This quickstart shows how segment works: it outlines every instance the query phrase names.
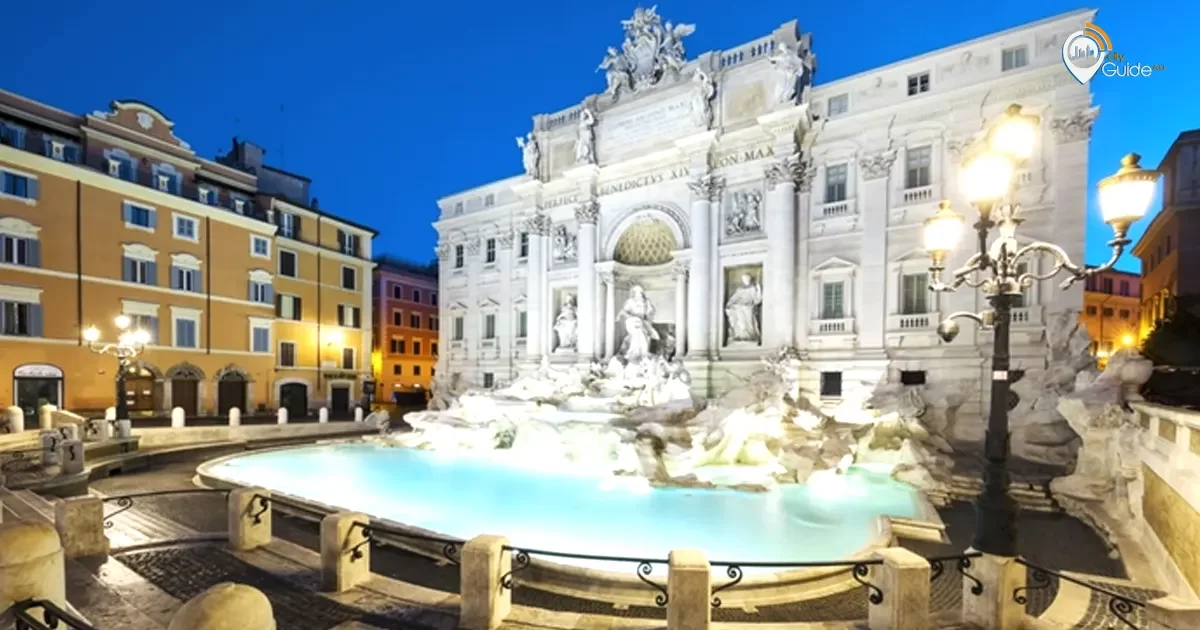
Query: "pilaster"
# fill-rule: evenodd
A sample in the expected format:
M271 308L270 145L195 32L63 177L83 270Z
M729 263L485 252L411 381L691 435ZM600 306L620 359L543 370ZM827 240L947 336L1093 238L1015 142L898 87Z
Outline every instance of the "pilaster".
M579 230L577 258L578 265L577 330L577 351L581 358L589 359L595 356L597 343L595 338L597 305L596 295L597 281L595 268L597 245L597 222L599 214L599 203L592 198L578 205L574 211Z
M500 304L497 316L496 328L499 357L500 363L507 363L514 350L513 293L513 286L510 280L512 271L512 252L514 241L514 235L511 230L507 230L496 237L497 245L497 267L503 275L500 285ZM506 380L512 376L506 374Z
M719 201L724 189L724 180L706 173L688 184L692 197L690 210L692 233L692 263L688 296L688 312L692 315L688 320L689 329L687 335L690 342L689 355L697 358L706 357L710 354L713 326L711 316L713 303L716 259L712 225L712 205Z
M861 209L863 230L861 271L863 279L857 283L856 310L859 347L866 350L884 350L886 320L891 304L878 304L880 297L888 294L887 270L887 230L891 172L896 158L896 151L890 150L862 157L859 162L860 192L858 201Z
M793 235L796 243L796 278L793 303L794 312L793 321L793 335L796 347L802 349L808 348L809 321L811 317L810 304L816 304L807 299L810 293L808 286L810 255L809 228L811 224L812 187L816 176L816 167L810 157L801 161L798 171L797 186L798 193L796 230Z
M1092 107L1050 121L1051 132L1046 139L1054 142L1052 157L1054 178L1053 187L1053 242L1063 248L1074 263L1083 264L1085 256L1087 217L1087 185L1088 149L1093 124L1098 114L1098 108ZM1077 283L1067 290L1055 289L1052 294L1048 310L1055 313L1067 310L1081 310L1083 306L1083 283ZM1118 165L1113 163L1114 170Z
M768 165L764 173L767 188L765 222L768 245L767 259L764 271L763 326L763 345L769 349L794 345L796 278L796 181L800 166L800 153L792 153L784 158ZM795 148L794 140L780 143L784 147Z

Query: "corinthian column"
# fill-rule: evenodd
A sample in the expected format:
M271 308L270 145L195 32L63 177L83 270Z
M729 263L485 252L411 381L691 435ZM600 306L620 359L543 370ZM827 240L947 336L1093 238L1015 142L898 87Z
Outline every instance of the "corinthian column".
M800 153L795 153L767 166L764 173L767 190L765 219L768 247L766 266L764 273L764 334L763 345L768 348L794 346L796 247L796 180L800 167Z
M604 319L604 334L605 358L615 356L616 346L616 324L615 285L616 279L612 273L606 273L603 279L606 289Z
M675 356L684 356L688 337L687 330L687 289L688 267L687 263L677 263L674 270L676 284L675 291Z
M595 261L596 257L596 224L599 212L599 203L592 199L583 202L576 207L575 214L579 229L577 254L578 274L578 286L577 309L578 314L577 339L577 351L583 358L590 358L596 355L596 315L597 311Z
M887 234L889 181L896 155L895 151L885 151L860 158L858 166L862 182L858 195L861 212L863 229L860 297L856 312L856 324L859 329L859 348L865 350L883 350L885 342L886 322L887 314L895 311L897 305L888 301L889 292L887 278ZM878 306L868 307L867 302L875 302Z
M545 273L544 242L549 232L550 220L538 210L526 223L525 230L529 236L529 252L527 270L527 353L530 359L539 360L545 351L543 341L545 337L542 333L547 321L544 311L543 278Z
M692 236L692 259L687 311L691 316L688 320L689 357L707 358L709 354L709 331L712 327L710 313L713 280L712 269L715 256L712 243L711 208L713 202L719 200L724 188L724 180L708 174L688 183L692 194L690 213Z

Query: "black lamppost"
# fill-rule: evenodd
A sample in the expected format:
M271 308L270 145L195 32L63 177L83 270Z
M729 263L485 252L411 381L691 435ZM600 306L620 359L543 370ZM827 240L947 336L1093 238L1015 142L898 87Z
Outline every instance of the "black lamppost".
M960 332L956 319L969 319L994 333L989 417L985 445L984 487L976 501L976 528L972 548L989 555L1016 557L1016 531L1017 503L1008 495L1009 424L1008 419L1009 371L1009 330L1012 310L1023 289L1066 270L1062 288L1113 267L1131 241L1126 236L1130 225L1144 216L1154 195L1159 173L1141 169L1137 154L1126 155L1117 173L1099 182L1099 199L1104 221L1113 229L1114 237L1108 244L1112 251L1111 259L1099 267L1085 268L1071 261L1062 247L1042 241L1019 246L1014 234L1021 221L1019 204L1009 202L1015 171L1032 153L1039 124L1038 117L1024 114L1020 105L1011 105L985 136L965 153L962 173L965 194L979 214L974 226L979 248L960 269L953 271L948 283L943 281L946 258L955 250L963 232L964 218L951 209L950 201L943 201L934 215L924 223L924 245L933 260L930 269L930 290L947 293L962 285L982 289L992 308L981 312L953 312L938 325L938 335L948 343ZM1053 267L1041 274L1030 264L1023 273L1018 266L1043 253L1053 258ZM1000 234L989 246L988 239L993 227Z
M114 318L114 323L119 331L117 342L97 345L101 333L94 325L84 331L83 336L90 350L98 354L115 356L119 362L116 382L116 419L121 420L128 419L125 386L125 376L135 358L144 350L145 344L151 340L148 332L140 329L130 330L131 319L127 316L121 315Z

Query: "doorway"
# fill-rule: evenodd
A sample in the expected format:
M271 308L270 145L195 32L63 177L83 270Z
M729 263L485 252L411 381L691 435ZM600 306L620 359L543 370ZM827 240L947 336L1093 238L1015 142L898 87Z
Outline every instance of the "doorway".
M350 387L343 385L336 385L331 387L331 415L338 416L344 416L349 414L350 408Z
M198 415L198 381L175 378L171 382L172 406L182 408L186 416L193 417Z
M227 416L230 410L235 407L243 413L247 413L247 381L242 373L235 372L228 372L222 376L218 384L218 413L222 416Z
M153 413L161 407L158 402L160 398L157 394L158 383L153 372L142 366L135 366L126 374L124 395L128 412Z
M37 418L37 411L42 405L49 404L62 410L63 396L63 371L55 366L46 364L28 364L17 367L13 372L15 405L21 408L26 418Z
M308 407L308 386L303 383L287 383L280 386L280 405L287 410L289 419L298 419L307 415Z

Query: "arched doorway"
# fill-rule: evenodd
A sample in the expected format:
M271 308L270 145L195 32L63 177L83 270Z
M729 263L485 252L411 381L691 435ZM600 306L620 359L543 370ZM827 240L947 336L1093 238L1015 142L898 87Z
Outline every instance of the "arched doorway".
M299 418L307 415L308 405L308 385L300 382L291 382L280 385L279 402L281 407L287 409L289 418Z
M125 390L124 394L127 408L130 413L151 414L162 408L162 389L159 372L154 366L141 362L137 362L129 367L128 371L125 375Z
M204 380L204 372L196 366L186 362L176 365L165 374L170 382L172 407L182 408L186 416L195 416L199 414L200 393L199 388L200 382Z
M677 274L673 265L676 251L683 247L683 237L673 226L675 217L658 209L641 210L620 222L610 238L611 257L614 264L615 287L609 294L615 300L614 309L618 311L637 286L656 309L650 322L657 334L657 339L651 342L650 351L671 358L679 351L679 329L683 324L684 311L677 288ZM612 337L611 345L606 338L606 353L624 354L628 341L619 317L614 321L605 321L604 335Z
M228 365L216 375L217 384L218 412L220 416L227 416L230 409L236 407L244 413L248 412L248 385L250 380L247 374L240 368L235 365Z

